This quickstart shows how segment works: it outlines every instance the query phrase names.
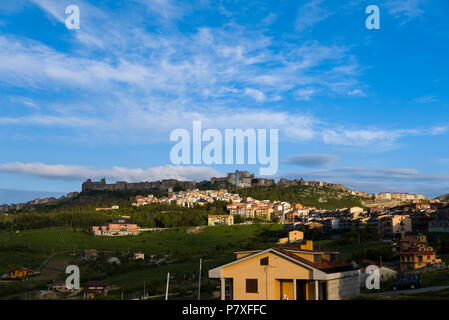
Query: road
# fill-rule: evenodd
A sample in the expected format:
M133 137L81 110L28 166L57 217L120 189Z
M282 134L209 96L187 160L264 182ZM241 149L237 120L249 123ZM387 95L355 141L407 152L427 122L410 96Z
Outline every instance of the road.
M445 289L449 289L449 285L445 285L447 286L439 286L427 287L415 289L409 289L392 291L388 291L371 293L367 293L366 295L369 296L373 295L380 296L387 296L403 294L415 294L428 292L444 290Z

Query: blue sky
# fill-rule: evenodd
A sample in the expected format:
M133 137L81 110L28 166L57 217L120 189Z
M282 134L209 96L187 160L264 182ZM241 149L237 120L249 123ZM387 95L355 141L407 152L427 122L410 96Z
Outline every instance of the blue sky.
M94 1L9 0L0 2L0 189L71 192L80 189L80 183L88 177L130 181L155 180L171 177L181 179L204 179L237 169L248 169L257 173L259 166L205 165L177 167L170 164L170 132L177 128L191 129L193 120L201 120L204 128L254 128L279 129L279 169L275 177L301 178L342 183L354 189L371 192L392 191L419 192L432 197L449 192L449 117L449 33L449 3L445 0L339 1L321 0L299 1L180 1L170 0ZM380 30L367 30L365 8L371 3L380 7ZM80 30L67 30L65 9L69 4L80 7Z

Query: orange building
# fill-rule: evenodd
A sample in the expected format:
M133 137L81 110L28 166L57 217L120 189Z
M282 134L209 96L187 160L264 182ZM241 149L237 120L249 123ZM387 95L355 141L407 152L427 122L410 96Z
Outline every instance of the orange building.
M94 235L115 236L137 235L141 233L141 231L137 224L129 223L127 219L123 218L116 218L109 223L99 226L92 226L91 231Z
M28 268L24 267L20 267L10 272L10 278L13 279L21 279L26 278L35 274L36 273L32 270Z
M396 250L400 258L400 269L404 271L407 270L413 270L428 266L437 263L441 262L441 259L437 258L435 250L430 246L429 246L425 236L418 236L408 235L403 237L400 241L398 246Z

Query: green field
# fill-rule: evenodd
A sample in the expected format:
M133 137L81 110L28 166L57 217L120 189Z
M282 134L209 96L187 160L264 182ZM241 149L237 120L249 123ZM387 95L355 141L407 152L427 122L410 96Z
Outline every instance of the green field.
M102 260L96 261L94 266L85 266L73 256L67 263L80 264L82 281L93 280L101 280L110 282L114 286L121 287L128 295L132 295L142 287L144 281L152 284L151 292L155 294L163 291L164 281L168 271L175 278L171 287L175 290L180 288L195 289L196 281L191 275L198 271L199 259L203 259L203 276L206 285L209 284L206 273L209 269L228 262L235 258L234 252L240 250L263 248L273 245L277 240L259 236L267 230L274 231L281 229L282 225L270 224L256 224L250 225L210 227L203 227L200 231L194 232L187 227L177 228L162 231L144 232L140 236L120 237L96 237L88 233L74 231L66 227L54 227L42 229L26 230L18 232L6 231L0 231L0 274L6 273L16 267L25 266L32 268L36 268L50 255L55 251L57 257L69 257L71 253L75 252L77 257L84 249L96 249L102 256ZM125 263L120 267L111 267L102 261L109 256L125 257L129 253L131 254L136 251L143 251L147 257L153 255L160 257L168 256L167 260L159 265L146 265L138 266ZM25 282L28 288L34 283L42 288L42 281L36 281L31 279ZM63 279L65 274L61 273L58 279ZM19 283L13 280L15 288Z
M0 250L4 250L12 247L19 246L48 253L54 250L58 252L70 252L74 250L82 250L89 249L122 251L120 252L141 250L147 254L169 255L177 252L187 254L200 254L214 249L218 245L226 245L238 249L242 242L267 229L276 230L283 227L278 225L244 225L240 226L207 227L202 231L196 234L189 234L186 227L171 229L164 231L144 232L139 236L117 237L96 237L86 232L76 232L66 227L58 227L20 231L20 233L0 231Z

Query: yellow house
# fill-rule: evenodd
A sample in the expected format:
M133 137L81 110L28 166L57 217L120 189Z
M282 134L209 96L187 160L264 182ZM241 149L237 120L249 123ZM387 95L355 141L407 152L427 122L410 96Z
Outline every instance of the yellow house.
M270 207L266 206L261 206L255 209L255 218L266 221L271 220L271 214L273 211L274 210Z
M278 243L281 244L299 242L297 241L302 241L304 238L304 233L298 230L293 230L288 233L288 237L282 238L280 238Z
M231 215L208 215L208 226L228 225L233 225L234 223L234 217Z
M10 272L10 278L13 279L21 279L26 278L30 276L34 275L34 271L25 267L20 267Z
M313 241L307 241L298 248L286 248L278 247L251 251L237 252L237 260L216 268L209 271L209 277L221 279L221 299L240 300L331 300L350 299L360 295L360 270L344 262L338 260L339 252L313 250Z

